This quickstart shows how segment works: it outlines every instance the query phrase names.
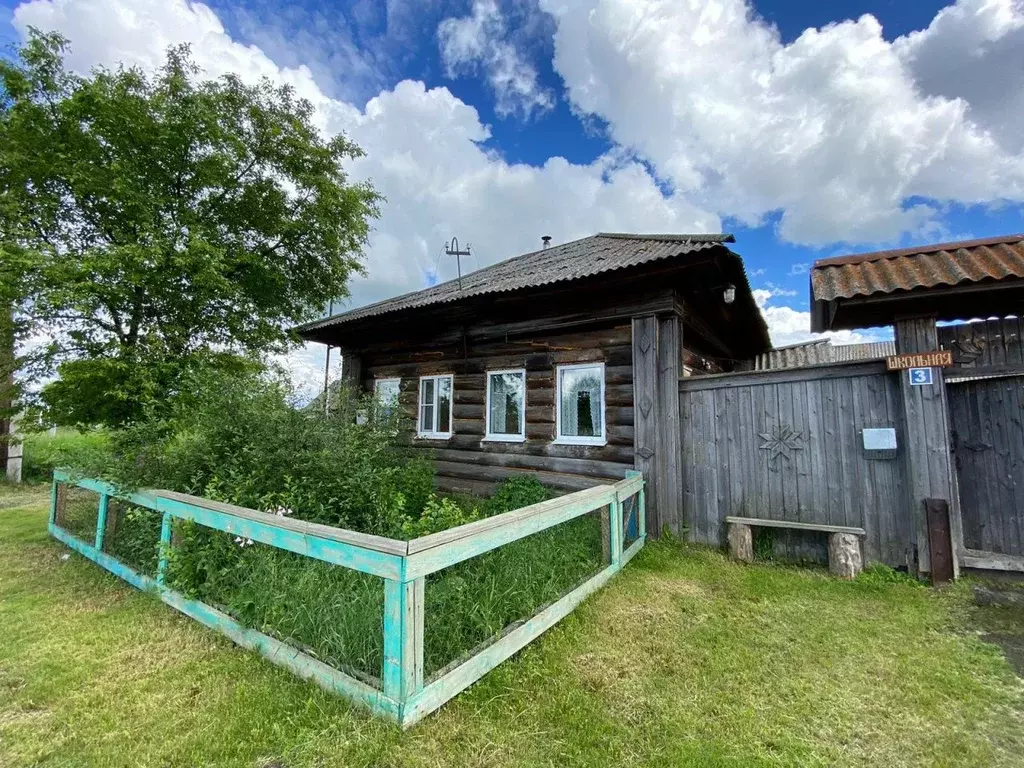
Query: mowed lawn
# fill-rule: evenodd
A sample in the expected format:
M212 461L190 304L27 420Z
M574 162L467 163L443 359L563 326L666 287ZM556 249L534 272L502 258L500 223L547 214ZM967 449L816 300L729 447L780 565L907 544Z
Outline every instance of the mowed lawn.
M556 628L416 727L405 733L284 672L141 594L47 538L45 491L26 492L3 487L0 491L0 766L275 766L481 766L756 765L993 766L1024 764L1024 689L999 651L969 630L969 589L965 584L940 592L877 577L843 584L816 570L731 564L717 552L665 543L649 545L611 584Z

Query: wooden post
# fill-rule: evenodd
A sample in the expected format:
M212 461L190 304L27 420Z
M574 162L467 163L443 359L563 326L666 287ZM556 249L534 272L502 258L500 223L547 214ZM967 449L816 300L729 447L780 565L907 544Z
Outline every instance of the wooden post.
M97 524L95 538L95 548L100 551L103 551L105 533L107 524L108 509L109 503L109 497L106 493L101 493L99 499L99 505L97 519Z
M898 372L906 427L903 450L908 481L909 497L905 502L905 508L913 515L918 573L931 572L927 523L924 512L924 500L928 498L943 499L952 505L953 499L952 467L950 457L950 429L945 384L940 370L933 370L933 384L920 386L911 385L907 370ZM939 348L938 336L934 316L898 319L894 325L897 354L903 354L933 351Z
M423 647L425 577L421 577L405 582L385 578L384 634L384 655L382 675L384 695L401 704L423 689L424 670Z
M621 501L616 498L608 507L610 519L611 557L611 564L616 567L621 565L624 539L623 518L622 512L623 508Z
M655 472L658 476L656 505L661 526L666 527L676 537L681 536L683 528L683 505L679 379L682 373L682 335L679 316L674 313L659 317L657 376L657 452L655 458Z
M170 512L164 512L162 520L159 555L156 579L157 584L161 586L165 584L169 552L171 546L172 524L172 516Z
M674 313L660 317L649 316L633 318L634 420L634 468L644 473L647 483L646 530L656 537L664 527L676 536L680 535L683 527L681 457L681 443L678 382L681 372L682 343L679 316Z
M345 349L338 349L339 352L342 356L342 371L341 376L353 393L357 394L361 392L362 370L361 358L355 352Z
M646 506L646 528L654 537L660 533L659 511L656 502L656 490L659 480L655 472L655 458L657 451L656 409L657 355L657 319L653 316L632 318L632 331L633 382L634 386L634 469L644 474L650 502Z

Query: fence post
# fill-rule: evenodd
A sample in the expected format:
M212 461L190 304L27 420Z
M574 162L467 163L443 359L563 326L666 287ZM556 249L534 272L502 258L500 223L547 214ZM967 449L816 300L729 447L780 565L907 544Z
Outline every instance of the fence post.
M424 610L425 576L406 582L385 578L384 629L384 652L382 677L384 695L404 706L407 699L423 688L424 670Z
M51 502L49 518L49 525L56 525L57 504L58 502L59 484L55 474L52 481L51 494Z
M170 512L165 512L162 519L160 542L159 556L156 579L158 585L164 586L166 577L166 573L168 562L168 557L171 544L172 524L172 516Z
M614 499L609 505L611 546L611 564L616 567L621 566L623 550L623 533L622 504L616 492Z
M95 537L95 548L100 551L103 551L105 530L107 521L109 500L109 496L102 492L100 495L97 519L97 527Z

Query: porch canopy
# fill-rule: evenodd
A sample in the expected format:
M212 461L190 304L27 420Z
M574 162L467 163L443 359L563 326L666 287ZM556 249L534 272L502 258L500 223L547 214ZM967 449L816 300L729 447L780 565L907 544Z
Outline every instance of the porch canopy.
M811 330L816 332L893 325L900 317L931 317L937 320L961 320L1018 314L1024 309L1024 234L1004 236L861 254L818 260L811 269Z

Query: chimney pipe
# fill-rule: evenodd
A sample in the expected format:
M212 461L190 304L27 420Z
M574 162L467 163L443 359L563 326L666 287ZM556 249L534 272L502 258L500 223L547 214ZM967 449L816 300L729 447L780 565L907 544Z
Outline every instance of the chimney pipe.
M541 239L543 244L542 249L546 249L549 247L552 237L548 235L544 235Z

